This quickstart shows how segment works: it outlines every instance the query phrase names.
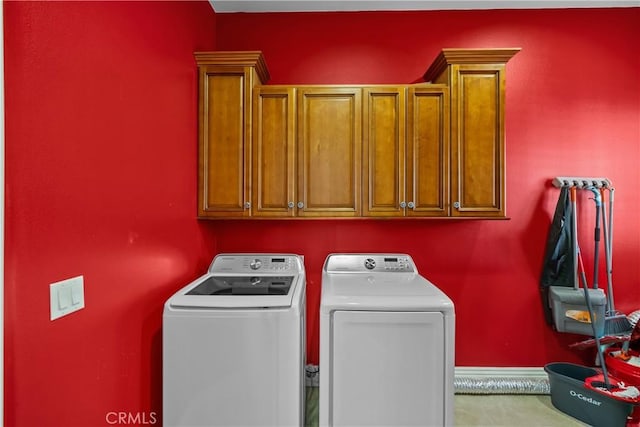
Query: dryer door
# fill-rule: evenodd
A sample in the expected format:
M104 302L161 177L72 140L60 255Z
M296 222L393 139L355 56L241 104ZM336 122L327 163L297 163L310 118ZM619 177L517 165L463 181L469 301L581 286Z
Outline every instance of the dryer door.
M444 320L441 312L335 311L333 315L330 357L331 357L329 412L329 426L442 426L445 421L445 347Z

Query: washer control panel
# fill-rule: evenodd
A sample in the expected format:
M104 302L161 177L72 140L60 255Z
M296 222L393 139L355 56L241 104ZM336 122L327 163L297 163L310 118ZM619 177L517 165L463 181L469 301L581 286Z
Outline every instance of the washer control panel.
M284 254L222 254L215 257L208 271L219 273L223 272L230 273L266 273L299 272L302 268L302 259L298 255Z
M244 260L243 267L246 267L248 260L248 265L251 270L274 271L287 271L291 269L292 265L292 258L284 256L273 257L270 256L266 257L250 257Z
M408 257L384 257L384 271L414 271L410 266Z
M325 271L332 272L404 272L416 272L415 264L409 255L403 254L332 254L327 259L325 263Z

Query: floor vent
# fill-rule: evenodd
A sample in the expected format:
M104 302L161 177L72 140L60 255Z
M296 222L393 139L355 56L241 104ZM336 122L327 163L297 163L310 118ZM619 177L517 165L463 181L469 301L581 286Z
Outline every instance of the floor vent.
M456 394L541 394L546 395L550 393L548 377L543 368L506 368L484 367L456 367L454 385ZM319 387L319 370L317 365L306 365L306 387Z

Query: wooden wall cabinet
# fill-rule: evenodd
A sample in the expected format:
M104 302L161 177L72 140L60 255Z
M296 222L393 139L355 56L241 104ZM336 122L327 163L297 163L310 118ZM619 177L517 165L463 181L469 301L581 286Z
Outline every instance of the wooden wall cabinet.
M364 89L364 114L363 123L366 127L363 138L363 216L382 217L440 217L448 215L448 160L449 110L447 86L441 85L425 85L408 87L370 87Z
M223 217L228 218L249 217L251 202L251 109L252 91L255 86L266 82L270 78L261 52L203 52L195 54L199 77L199 155L198 178L198 217L205 218Z
M196 53L199 73L199 177L198 217L204 218L442 217L505 218L504 128L505 64L520 49L444 49L425 73L425 83L393 86L354 86L332 85L300 86L267 86L268 72L261 52L220 52Z
M451 217L506 217L504 108L505 104L505 70L507 61L521 49L509 49L444 49L424 75L424 80L447 85L450 91L451 107L450 127L451 151Z
M362 154L361 120L361 89L350 87L302 87L297 90L297 133L299 174L298 195L300 200L298 206L298 216L307 217L351 217L360 216L361 194L361 158Z
M297 87L263 86L254 90L253 167L253 199L252 216L260 217L339 217L360 215L361 167L361 88L318 86Z
M263 86L255 89L253 103L253 162L252 215L256 217L291 217L296 215L298 198L297 183L297 150L295 130L295 88L289 87L275 87Z
M364 102L363 111L363 121L364 125L363 136L363 216L382 217L404 216L406 205L406 172L405 168L406 156L406 87L366 87L363 91Z
M427 85L409 88L408 106L407 149L408 194L414 206L408 206L408 216L431 217L441 217L449 215L449 95L448 90L445 86L437 85Z

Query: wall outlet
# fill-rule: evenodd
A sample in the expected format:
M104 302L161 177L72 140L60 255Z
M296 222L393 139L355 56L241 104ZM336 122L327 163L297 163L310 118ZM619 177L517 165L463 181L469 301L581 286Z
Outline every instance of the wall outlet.
M50 284L50 318L53 320L79 310L85 307L84 298L84 285L83 276L79 276L72 278Z

